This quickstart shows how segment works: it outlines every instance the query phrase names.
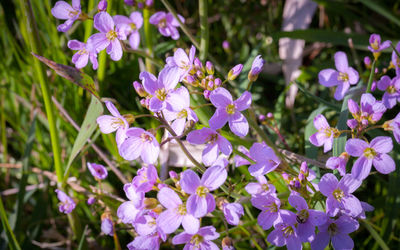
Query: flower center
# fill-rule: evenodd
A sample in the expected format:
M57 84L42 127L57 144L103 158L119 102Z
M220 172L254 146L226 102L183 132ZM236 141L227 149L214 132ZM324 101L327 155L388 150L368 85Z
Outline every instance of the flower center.
M205 197L208 192L209 194L209 189L203 186L199 186L196 190L196 194L199 196L204 198Z
M197 248L204 240L203 236L202 236L198 234L197 234L193 236L192 237L190 241L190 243L195 245Z
M167 24L165 17L163 20L162 18L158 24L159 29L160 28L164 28L168 25Z
M79 11L75 11L77 10L73 11L69 11L68 16L72 18L76 16L78 13L79 15Z
M226 106L226 112L230 115L234 114L236 109L234 104L230 104Z
M271 204L265 205L262 207L266 208L265 212L269 211L270 212L277 212L278 210L278 209L277 205L273 202Z
M120 127L124 126L124 121L120 118L114 118L112 124L111 122L111 126L115 129L119 128Z
M347 73L339 72L338 78L336 78L340 81L345 82L349 80L348 74Z
M307 209L304 209L302 210L297 213L297 217L296 218L297 222L302 224L306 222L307 221L309 217L309 213Z
M397 91L395 87L391 85L391 86L388 87L386 91L390 94L393 94L397 92L395 91Z
M184 109L178 113L177 116L178 119L186 118L188 116L187 111L188 110Z
M287 238L292 235L294 234L294 229L290 226L286 226L288 227L283 228L282 231L285 238Z
M333 194L334 198L339 202L341 202L342 198L345 196L342 190L340 189L335 189L332 194Z
M338 228L336 224L335 223L331 223L328 227L328 233L332 236L337 234L338 232Z
M368 158L368 159L372 159L375 158L376 154L377 155L376 151L372 148L368 147L370 148L366 148L364 151L364 156Z
M208 139L207 141L210 145L211 144L215 143L218 138L218 134L211 134Z
M156 96L159 100L164 101L166 99L167 93L165 89L163 88L159 89L155 91Z
M329 127L330 128L327 128L323 129L323 131L325 135L325 137L330 138L332 135L332 133L334 137L337 138L340 134L338 129Z
M117 37L117 32L113 31L115 30L109 30L111 31L107 32L106 37L109 41L112 41L116 39Z
M130 23L130 27L132 30L136 30L137 28L136 24L134 23Z
M79 53L77 54L82 55L86 54L89 52L84 48L83 48L77 52Z
M374 50L378 50L379 48L379 44L378 40L374 40L374 42L370 44L371 46Z
M262 184L262 186L261 186L263 190L268 191L269 189L269 188L268 184Z
M144 142L149 141L150 143L153 139L151 136L146 133L142 133L140 137L141 137L142 141Z
M178 214L182 215L182 216L187 214L186 205L187 204L182 203L184 204L179 205L177 209Z

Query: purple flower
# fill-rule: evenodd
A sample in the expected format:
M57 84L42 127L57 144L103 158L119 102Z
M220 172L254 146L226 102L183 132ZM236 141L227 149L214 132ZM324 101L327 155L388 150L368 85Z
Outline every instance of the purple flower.
M135 186L131 183L128 183L124 185L124 189L125 193L129 200L129 201L124 202L118 207L117 214L118 218L121 219L122 223L129 224L127 223L132 224L136 222L137 218L141 216L143 212L144 204L144 192L138 192Z
M238 155L235 155L234 158L234 162L236 167L237 167L245 165L250 165L251 163L246 159L245 159ZM248 149L241 145L238 147L238 151L239 151L244 154L250 158L250 154Z
M325 117L321 114L318 114L314 119L313 124L314 122L314 126L318 131L318 132L310 136L309 141L314 145L318 147L322 146L323 144L324 148L324 154L332 149L333 139L337 137L339 133L339 131L335 128L330 127L330 126Z
M181 87L175 90L175 94L179 95L182 101L182 108L181 110L176 112L165 109L163 112L165 119L169 122L173 121L172 122L171 127L178 136L182 135L184 131L185 127L187 121L193 121L195 124L198 120L196 113L190 108L190 97L189 92L185 87Z
M217 250L219 249L217 245L211 241L219 238L219 233L217 233L215 228L212 226L207 226L199 229L195 234L191 234L186 232L183 232L177 235L171 240L174 245L183 244L187 243L186 244L184 248L186 250L193 250L202 249L213 250Z
M210 192L220 187L225 181L227 177L227 172L225 167L228 163L226 159L220 159L212 166L207 169L204 173L201 180L195 172L191 170L187 170L183 172L181 177L180 184L184 192L191 194L187 201L187 205L186 205L188 213L193 215L197 218L202 217L215 209L215 200L213 196Z
M148 192L152 190L158 179L157 169L156 169L154 165L148 165L147 167L143 167L137 171L137 175L133 178L132 183L136 188L137 193L138 192Z
M179 70L180 80L181 80L187 76L190 71L193 67L193 64L196 51L196 48L192 45L188 56L186 53L182 48L178 48L174 53L174 56L166 58L167 65L170 67L177 67Z
M128 40L130 45L132 49L136 50L139 46L140 42L140 36L139 29L142 27L143 23L143 18L141 13L137 11L135 11L130 14L129 18L125 16L121 15L117 15L113 17L113 21L114 21L116 25L120 25L120 29L125 33L125 36L129 36Z
M275 153L272 148L271 148L264 143L254 143L250 149L250 155L253 160L257 163L252 165L251 165L248 170L252 176L257 176L264 175L274 170L278 167L280 163L280 159L275 155Z
M76 205L76 204L72 198L62 191L58 189L56 189L55 192L57 193L57 197L60 202L59 205L59 211L66 214L70 213L75 209Z
M378 82L378 89L386 92L383 94L382 101L386 108L390 109L394 107L399 100L400 102L400 77L398 76L392 79L389 77L385 75Z
M279 199L276 197L272 195L268 194L261 194L263 195L258 195L251 198L251 202L254 207L258 208L261 212L258 216L257 221L258 219L258 224L265 230L267 230L274 225L275 225L282 222L281 214L286 212L288 212L284 210L280 210L281 203Z
M175 40L179 39L179 33L176 27L180 27L179 21L170 13L166 13L162 11L159 11L152 15L149 20L150 23L158 27L158 29L161 34L166 37L170 37ZM185 20L182 16L178 14L178 17L183 24Z
M103 220L102 218L101 225L101 231L106 235L113 236L114 232L113 231L113 222L108 218L104 218Z
M319 185L319 189L322 194L327 197L326 206L327 214L332 217L337 215L339 211L341 211L349 215L354 217L359 215L362 211L361 203L352 193L361 185L362 181L355 179L349 174L345 175L339 182L334 174L328 173L321 178Z
M159 234L155 233L154 234L146 235L142 235L135 237L134 241L130 242L127 246L127 247L129 250L148 249L157 250L160 248L161 240Z
M178 195L170 188L162 188L158 193L157 197L159 201L167 210L163 211L157 219L157 224L164 233L169 234L174 232L178 229L181 224L187 233L194 234L199 230L200 223L198 219L194 217L191 213L187 213L186 204L182 202Z
M106 11L108 6L108 4L107 0L101 0L98 4L98 10L99 12L104 11Z
M102 165L94 163L89 163L88 161L87 166L92 175L97 179L102 180L106 178L108 174L107 169Z
M309 209L307 203L304 198L299 195L298 193L292 192L288 199L291 206L295 208L297 212L295 220L297 221L297 233L302 242L309 242L314 238L315 234L315 227L321 225L325 223L327 219L327 215L322 211L315 210Z
M72 62L74 63L76 68L80 69L86 66L88 62L89 58L91 62L93 68L95 71L98 67L97 54L95 51L89 49L87 45L84 43L77 40L70 40L68 43L68 47L72 50L77 50L79 51L75 53L72 58Z
M229 51L230 47L230 45L228 41L226 40L224 40L222 44L222 46L225 51Z
M125 118L124 118L110 101L106 101L105 103L107 108L111 114L111 116L109 115L105 115L99 116L96 120L99 126L102 133L107 134L117 131L116 136L116 141L118 146L122 144L122 143L126 138L126 132L129 126L129 125Z
M230 128L232 132L238 136L242 137L247 135L249 128L248 122L244 116L240 111L246 110L250 107L252 100L250 92L246 91L240 96L237 100L233 101L232 96L229 91L224 88L220 87L211 92L210 99L211 103L216 107L216 111L209 121L210 127L214 129L222 128L228 121Z
M324 225L317 227L319 228L319 232L311 243L311 249L325 249L328 245L330 240L331 241L334 249L353 249L354 243L350 236L348 234L357 230L359 226L358 222L350 217L345 215L341 215L337 220L329 219L327 221Z
M381 38L379 34L372 34L369 39L370 46L368 46L368 48L371 52L376 53L378 53L385 49L390 47L391 41L388 40L381 43Z
M302 244L298 234L300 232L295 228L296 220L296 216L293 212L289 211L285 211L285 212L281 214L282 222L278 223L274 226L274 230L268 235L267 240L274 245L281 247L286 245L288 250L293 250L302 249Z
M181 96L179 92L175 92L174 89L178 83L180 77L178 72L178 68L174 67L166 67L159 73L158 80L154 75L150 73L145 71L140 73L139 77L142 81L144 89L151 95L149 102L149 107L150 111L154 112L158 112L167 109L171 111L180 111L184 108L185 102Z
M101 33L96 33L89 37L87 44L88 48L97 52L99 52L105 49L110 56L112 60L117 61L121 59L123 52L120 40L125 40L126 36L122 24L118 24L116 28L112 17L106 12L100 12L94 16L94 27Z
M319 77L319 83L327 87L337 86L337 88L334 96L336 100L342 100L347 92L351 85L357 84L359 79L359 75L357 71L351 67L348 66L348 62L346 54L340 51L335 53L335 65L337 70L331 69L325 69L319 72L318 79Z
M343 176L346 174L346 165L348 161L350 156L346 153L348 152L344 152L338 157L330 157L326 162L326 167L333 170L337 169L339 173L342 177Z
M229 156L232 152L232 146L229 141L214 130L210 128L205 127L199 130L191 131L187 136L187 140L189 143L197 145L207 143L202 153L202 160L205 165L208 166L212 164L216 161L219 154L221 151L224 155Z
M255 177L256 178L258 182L251 182L246 185L245 190L250 194L253 196L260 194L268 193L269 194L274 196L276 191L274 185L270 184L268 184L268 182L264 175L260 175Z
M357 218L362 219L366 219L366 217L365 212L369 212L374 210L374 207L369 204L365 202L362 202L361 200L361 205L363 210L362 213L361 212Z
M361 96L360 108L357 103L351 99L348 100L348 108L354 118L358 123L364 125L362 126L367 126L369 122L373 124L380 120L386 109L383 103L379 101L376 101L375 97L369 93L366 93Z
M228 73L227 79L231 81L236 79L237 77L241 72L243 68L243 65L241 64L237 64L239 65L234 66Z
M359 139L349 139L346 143L345 149L348 154L354 157L359 157L354 163L352 170L352 176L357 179L362 180L366 178L369 174L371 170L373 164L377 171L383 174L389 174L395 170L395 163L393 159L386 153L392 152L393 146L392 140L390 137L382 136L378 136L369 143L363 140Z
M261 58L261 55L258 55L254 60L252 64L251 70L249 71L248 76L249 81L253 82L257 80L258 76L262 70L263 67L265 62L266 61Z
M396 75L400 75L400 60L397 55L396 51L399 52L400 52L400 42L398 42L395 49L397 50L392 52L391 62L395 68L396 72Z
M79 18L81 13L81 9L80 0L72 0L72 6L67 3L68 2L62 1L57 1L55 5L51 10L52 15L57 19L66 20L66 22L62 24L60 24L57 28L58 31L63 32L67 32L71 27L74 22Z
M223 213L229 225L238 225L240 220L240 217L244 215L244 213L243 206L239 203L225 203L222 205L223 209Z
M154 164L157 160L159 153L160 149L159 144L156 138L150 133L141 128L129 128L126 132L127 139L119 146L119 153L124 159L129 161L134 160L140 156L144 163L149 164Z
M89 197L87 201L87 204L90 205L94 204L96 202L96 198L94 197Z
M134 223L135 231L141 236L151 235L158 232L160 228L157 225L156 221L159 215L155 212L150 210L146 213L139 216Z
M387 121L383 124L383 128L386 130L393 131L393 134L397 143L400 143L400 113L398 113L394 119Z

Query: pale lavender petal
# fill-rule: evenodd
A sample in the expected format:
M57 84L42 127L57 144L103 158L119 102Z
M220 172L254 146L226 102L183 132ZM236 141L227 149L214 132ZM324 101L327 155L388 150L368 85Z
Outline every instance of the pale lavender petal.
M296 194L293 193L289 196L288 201L292 207L293 207L298 211L305 209L308 209L308 207L307 203L304 198Z
M348 68L347 72L349 80L347 81L352 85L357 84L359 79L359 75L357 71L356 70L352 68Z
M113 61L118 61L122 58L123 52L121 44L119 40L118 39L114 39L108 47L109 49L111 45L111 51L109 52L107 51L108 55L109 53L111 58Z
M386 108L390 109L394 107L397 103L398 95L398 93L391 94L387 92L385 92L382 98L383 104L384 104Z
M211 144L207 144L202 153L202 157L203 163L207 166L209 166L214 163L218 156L219 152L218 145L215 143Z
M314 134L310 136L309 141L314 145L318 147L319 147L325 144L329 138L327 138L325 132L323 131L319 132L317 132Z
M391 85L391 80L389 76L384 75L378 82L377 86L379 90L384 91Z
M119 124L118 126L118 122L120 119L113 116L107 115L101 115L103 116L99 116L96 121L98 124L102 133L107 134L111 133L117 130L120 126Z
M138 31L133 31L129 38L129 43L132 49L136 50L137 49L138 49L140 42L140 35Z
M184 216L182 221L182 225L185 231L186 232L190 234L196 234L198 231L200 227L200 223L199 219L195 218L193 215L189 214L188 214Z
M244 213L243 206L239 203L229 203L224 205L223 206L223 212L225 217L227 221L230 225L238 225L240 220L240 217L244 215Z
M333 247L336 249L353 249L354 247L354 243L350 236L346 234L343 234L339 233L331 237Z
M116 142L118 147L124 142L127 137L126 134L127 129L121 127L117 130L116 134L115 139L116 137Z
M186 119L182 118L183 119L176 119L171 125L171 127L178 136L179 136L183 134L186 122Z
M297 233L302 242L309 242L314 239L315 235L315 225L312 224L307 221L306 223L299 223L297 226Z
M282 230L276 229L275 228L267 237L267 241L276 246L281 247L285 245L286 243L285 237L283 237L283 235Z
M339 74L336 70L332 69L325 69L321 71L320 71L318 75L319 83L324 86L327 87L332 87L337 85L341 83L338 79Z
M394 171L396 166L394 161L389 155L385 154L379 154L378 156L373 159L373 164L377 171L383 174L388 174Z
M370 160L363 156L362 156L356 160L353 165L351 173L353 178L360 180L364 180L369 174L371 170L372 164L372 160Z
M157 12L150 17L149 22L154 25L157 25L160 21L166 17L166 13L162 11L158 12Z
M182 222L183 216L182 216L174 209L168 209L161 213L157 219L156 218L157 225L164 233L169 234L175 232L178 228Z
M264 211L259 214L257 219L258 223L264 230L269 230L267 229L271 228L274 223L278 218L278 214L277 213L273 213L266 211Z
M224 89L226 88L219 87L211 92L210 96L210 100L213 105L218 108L226 108L226 106L233 103L232 97L228 90Z
M59 25L58 27L57 25L57 30L61 32L67 32L72 26L72 25L76 19L77 18L72 18L74 19L69 19L64 22L64 23Z
M249 125L244 115L239 112L234 112L236 113L229 117L229 126L232 132L236 135L240 137L242 137L246 136L249 130Z
M309 219L311 223L315 226L319 226L325 224L328 218L325 212L317 210L308 210L309 212Z
M352 175L348 174L346 174L340 181L338 185L338 188L342 190L347 194L352 193L360 187L362 183L363 182L359 180L352 177Z
M228 156L232 153L232 146L230 142L224 137L220 135L218 135L217 143L220 151L225 155Z
M228 115L225 108L217 108L214 114L209 121L209 124L211 128L215 129L219 129L223 127L226 123L228 120Z
M182 68L186 67L189 63L189 58L184 50L180 48L179 48L174 52L174 56L173 57L175 62L177 66Z
M340 52L336 52L334 56L335 64L336 69L340 72L346 72L349 66L348 67L348 62L346 54L344 52L338 51Z
M345 149L346 151L349 155L357 157L363 155L364 151L368 146L369 148L369 144L363 140L359 139L350 139L346 142Z
M159 153L160 150L159 145L155 137L153 137L149 132L148 135L152 137L152 141L151 142L147 141L148 142L143 143L143 148L141 154L141 159L142 159L144 163L151 164L155 163L157 160Z
M72 7L77 10L80 10L81 9L80 0L72 0Z
M67 20L65 19L70 19L70 12L74 12L75 11L72 7L71 5L64 1L57 1L55 5L51 10L52 15L58 19Z
M246 91L235 101L234 102L237 111L242 111L248 109L250 107L252 100L252 96L250 92Z
M164 101L162 101L155 96L154 96L150 99L149 106L150 111L154 112L158 112L166 108L167 106L166 102Z
M209 128L206 128L206 127L199 130L191 131L187 136L187 140L189 143L199 145L197 144L202 144L206 143L209 137L213 134L215 134L215 131Z
M121 116L119 112L116 108L113 103L109 101L105 101L105 104L107 108L112 115L116 117L120 117Z
M376 152L381 153L388 153L392 151L393 147L393 143L391 138L386 136L377 136L379 137L375 137L370 143L370 145Z
M214 196L210 193L207 193L206 195L207 209L207 213L210 213L214 211L216 206L215 200Z
M205 240L209 241L214 240L220 237L220 235L213 226L206 226L201 228L200 228L198 232L199 235L203 236Z
M332 193L336 188L339 182L338 181L335 175L334 175L330 173L326 173L321 179L318 185L321 193L327 197L331 195Z
M193 194L195 193L198 186L200 186L200 179L197 174L193 171L189 169L183 172L181 177L180 184L183 190L184 191L189 194Z
M323 114L318 114L314 119L313 121L314 127L318 130L329 128L330 128L330 126Z
M144 89L149 93L149 94L154 95L156 90L160 88L156 77L152 74L148 72L144 71L140 73L139 78L142 81Z
M337 100L342 100L350 87L350 84L347 82L342 82L342 84L338 84L338 86L335 92L334 97Z
M326 248L328 246L330 239L329 233L327 231L323 231L323 232L318 233L315 238L311 243L311 249L316 250L322 250Z
M88 49L93 50L94 50L97 52L99 52L105 49L110 45L110 41L107 38L105 33L98 33L91 35L87 41L87 45Z
M183 232L173 237L172 242L172 244L176 245L180 244L184 244L185 243L190 242L191 238L192 238L193 234L189 234L185 232Z
M170 90L174 89L177 84L178 84L180 76L179 73L179 69L176 67L165 67L159 74L158 81L160 82L163 87L164 85L165 90Z
M85 47L85 43L81 42L77 40L70 40L67 45L69 49L70 48L72 50L80 50L84 48Z
M106 12L100 12L94 16L94 27L98 30L103 33L107 33L109 31L114 29L114 22L111 16Z
M207 213L207 203L206 198L201 197L195 194L193 194L188 198L187 203L187 209L188 213L193 215L194 217L199 218L205 216Z
M137 11L133 12L132 12L129 17L132 22L135 23L136 27L136 29L140 29L143 24L143 18L141 12Z
M116 15L112 17L115 24L130 24L131 22L131 21L128 17L121 15Z
M158 200L165 208L170 209L175 208L182 204L182 202L178 195L171 189L166 187L164 187L158 192L157 197Z
M141 155L143 149L143 145L142 140L140 137L129 137L123 142L119 148L119 152L120 154L124 159L129 161L134 160L140 156L138 155Z
M211 191L216 189L222 185L225 181L227 177L227 172L224 166L212 166L207 169L203 175L201 179L201 185L205 186L206 187Z
M167 107L170 111L174 111L178 112L187 107L186 105L187 101L180 93L175 90L171 90L168 94L167 98L166 99Z
M349 196L342 198L342 200L341 202L347 214L353 217L355 217L362 213L363 211L360 201L353 195L349 195Z

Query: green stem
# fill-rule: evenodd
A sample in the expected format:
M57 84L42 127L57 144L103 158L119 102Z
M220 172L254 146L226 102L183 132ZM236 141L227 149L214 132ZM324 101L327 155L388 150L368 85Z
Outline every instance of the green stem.
M155 59L154 57L144 51L139 50L135 50L127 48L124 45L124 50L129 53L133 53L138 55L144 58L145 58L146 62L146 70L152 69L150 68L152 67L151 63L161 68L164 67L164 63L160 60ZM151 65L149 67L148 69L147 65Z
M200 42L200 60L205 60L207 57L209 41L209 37L208 16L208 5L207 7L208 0L200 0L199 2L199 6L200 26L201 39Z
M148 8L144 8L143 11L144 27L145 39L147 50L149 57L152 58L154 57L153 52L153 42L152 38L153 36L152 32L152 28L149 22L149 21L151 14L149 9ZM154 68L152 64L152 62L148 57L144 57L146 58L145 60L146 70L151 73L155 73Z
M53 152L54 164L58 182L61 183L63 178L62 164L61 160L60 147L57 129L56 124L56 119L54 114L48 85L46 81L46 75L44 70L39 60L33 60L36 77L40 84L43 98L50 131L50 138ZM23 11L22 15L26 30L25 31L30 45L31 51L37 54L42 55L40 44L39 34L32 10L31 5L29 0L19 0L19 4L22 11Z
M371 67L371 70L368 82L366 93L370 93L371 91L372 84L374 77L375 72L376 60L374 60Z

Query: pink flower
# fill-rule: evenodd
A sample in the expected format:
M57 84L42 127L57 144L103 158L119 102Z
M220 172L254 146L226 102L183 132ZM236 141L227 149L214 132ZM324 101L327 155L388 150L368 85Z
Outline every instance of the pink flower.
M167 65L171 67L177 67L179 70L180 80L181 80L187 76L190 71L193 67L194 58L195 56L196 48L192 45L188 56L186 53L182 48L178 48L174 53L174 56L166 58Z
M241 112L249 108L251 104L252 100L250 92L246 91L242 94L243 95L234 102L231 95L225 88L220 87L211 92L210 99L211 103L216 107L216 111L209 121L210 127L214 129L222 128L228 121L230 128L232 132L238 136L242 137L247 135L249 128L248 122L244 116Z
M220 159L213 166L208 168L203 175L201 180L195 172L191 170L187 170L183 172L181 177L180 184L182 188L186 193L190 194L190 197L188 198L186 207L189 214L193 214L197 218L202 217L208 213L212 212L215 208L215 200L213 196L210 192L220 187L225 181L227 177L227 172L225 169L225 167L228 163L226 159Z
M137 11L135 11L130 14L129 18L125 16L119 15L114 16L113 19L116 25L120 25L120 29L125 33L125 36L129 36L128 40L131 47L131 48L136 50L139 46L140 42L140 36L139 29L142 27L143 23L143 18L141 13Z
M256 176L264 175L274 170L278 167L280 163L280 159L275 155L275 153L272 148L271 148L264 143L254 143L252 147L250 149L250 157L256 161L256 164L251 165L248 170L252 176Z
M55 5L51 10L52 15L58 19L65 20L67 21L57 27L57 30L61 32L66 32L71 28L73 23L78 19L81 13L81 9L80 0L72 0L72 6L67 3L68 2L62 1L57 1Z
M382 101L386 108L390 109L394 107L400 99L400 78L399 76L395 77L392 79L389 77L385 75L378 82L378 89L385 92L382 97Z
M376 53L378 53L385 49L390 47L391 41L388 40L381 43L381 38L379 34L372 34L369 39L370 46L368 46L368 48L371 52Z
M338 136L339 131L335 128L330 127L330 126L325 117L321 114L318 114L314 119L314 126L318 131L318 132L310 136L309 141L314 145L318 147L322 146L323 144L324 148L324 154L332 149L333 139Z
M89 59L92 64L93 69L96 70L98 67L97 54L94 50L90 50L86 44L77 40L70 40L68 43L68 47L72 50L77 50L79 51L75 53L72 58L72 62L74 63L76 68L80 69L86 66Z
M170 37L175 40L179 39L179 33L177 29L180 26L179 23L171 13L166 13L162 11L159 11L152 15L149 20L150 23L158 27L159 32L164 36L166 37ZM182 16L178 14L178 17L183 24L185 20Z
M244 215L244 213L243 206L239 203L225 203L222 205L223 209L223 213L229 225L238 225L240 220L240 217Z
M98 124L102 133L107 134L117 131L116 136L116 140L118 147L126 138L126 130L128 129L129 125L125 118L124 118L110 101L106 101L105 103L107 108L111 114L111 116L109 115L103 115L98 117L96 121Z
M129 161L134 160L140 156L144 163L149 164L154 164L157 160L159 153L160 149L159 144L156 138L150 133L141 128L129 128L126 132L127 139L119 146L119 153L124 159Z
M389 174L395 170L395 163L393 159L386 153L392 152L393 146L392 140L390 137L382 136L378 136L373 139L370 143L360 139L349 139L346 143L345 149L348 154L354 157L359 157L354 163L352 170L352 177L361 180L365 179L369 174L371 170L373 164L377 171L383 174Z
M102 180L106 178L108 174L107 169L102 165L94 163L89 163L88 161L87 166L92 175L97 179Z
M216 244L211 241L219 238L219 233L217 233L215 228L212 226L207 226L199 229L195 234L191 234L186 232L183 232L177 235L171 240L174 245L183 244L187 243L186 244L184 248L186 250L196 250L201 249L214 250L218 250L219 248Z
M76 204L72 198L62 191L58 189L56 189L55 192L57 193L57 197L60 202L59 205L59 211L66 214L70 213L75 209L76 205Z
M275 189L274 185L268 183L268 182L264 175L260 175L255 177L256 178L258 182L251 182L246 185L245 188L246 191L253 196L255 196L259 194L269 194L273 196L275 196L276 189Z

